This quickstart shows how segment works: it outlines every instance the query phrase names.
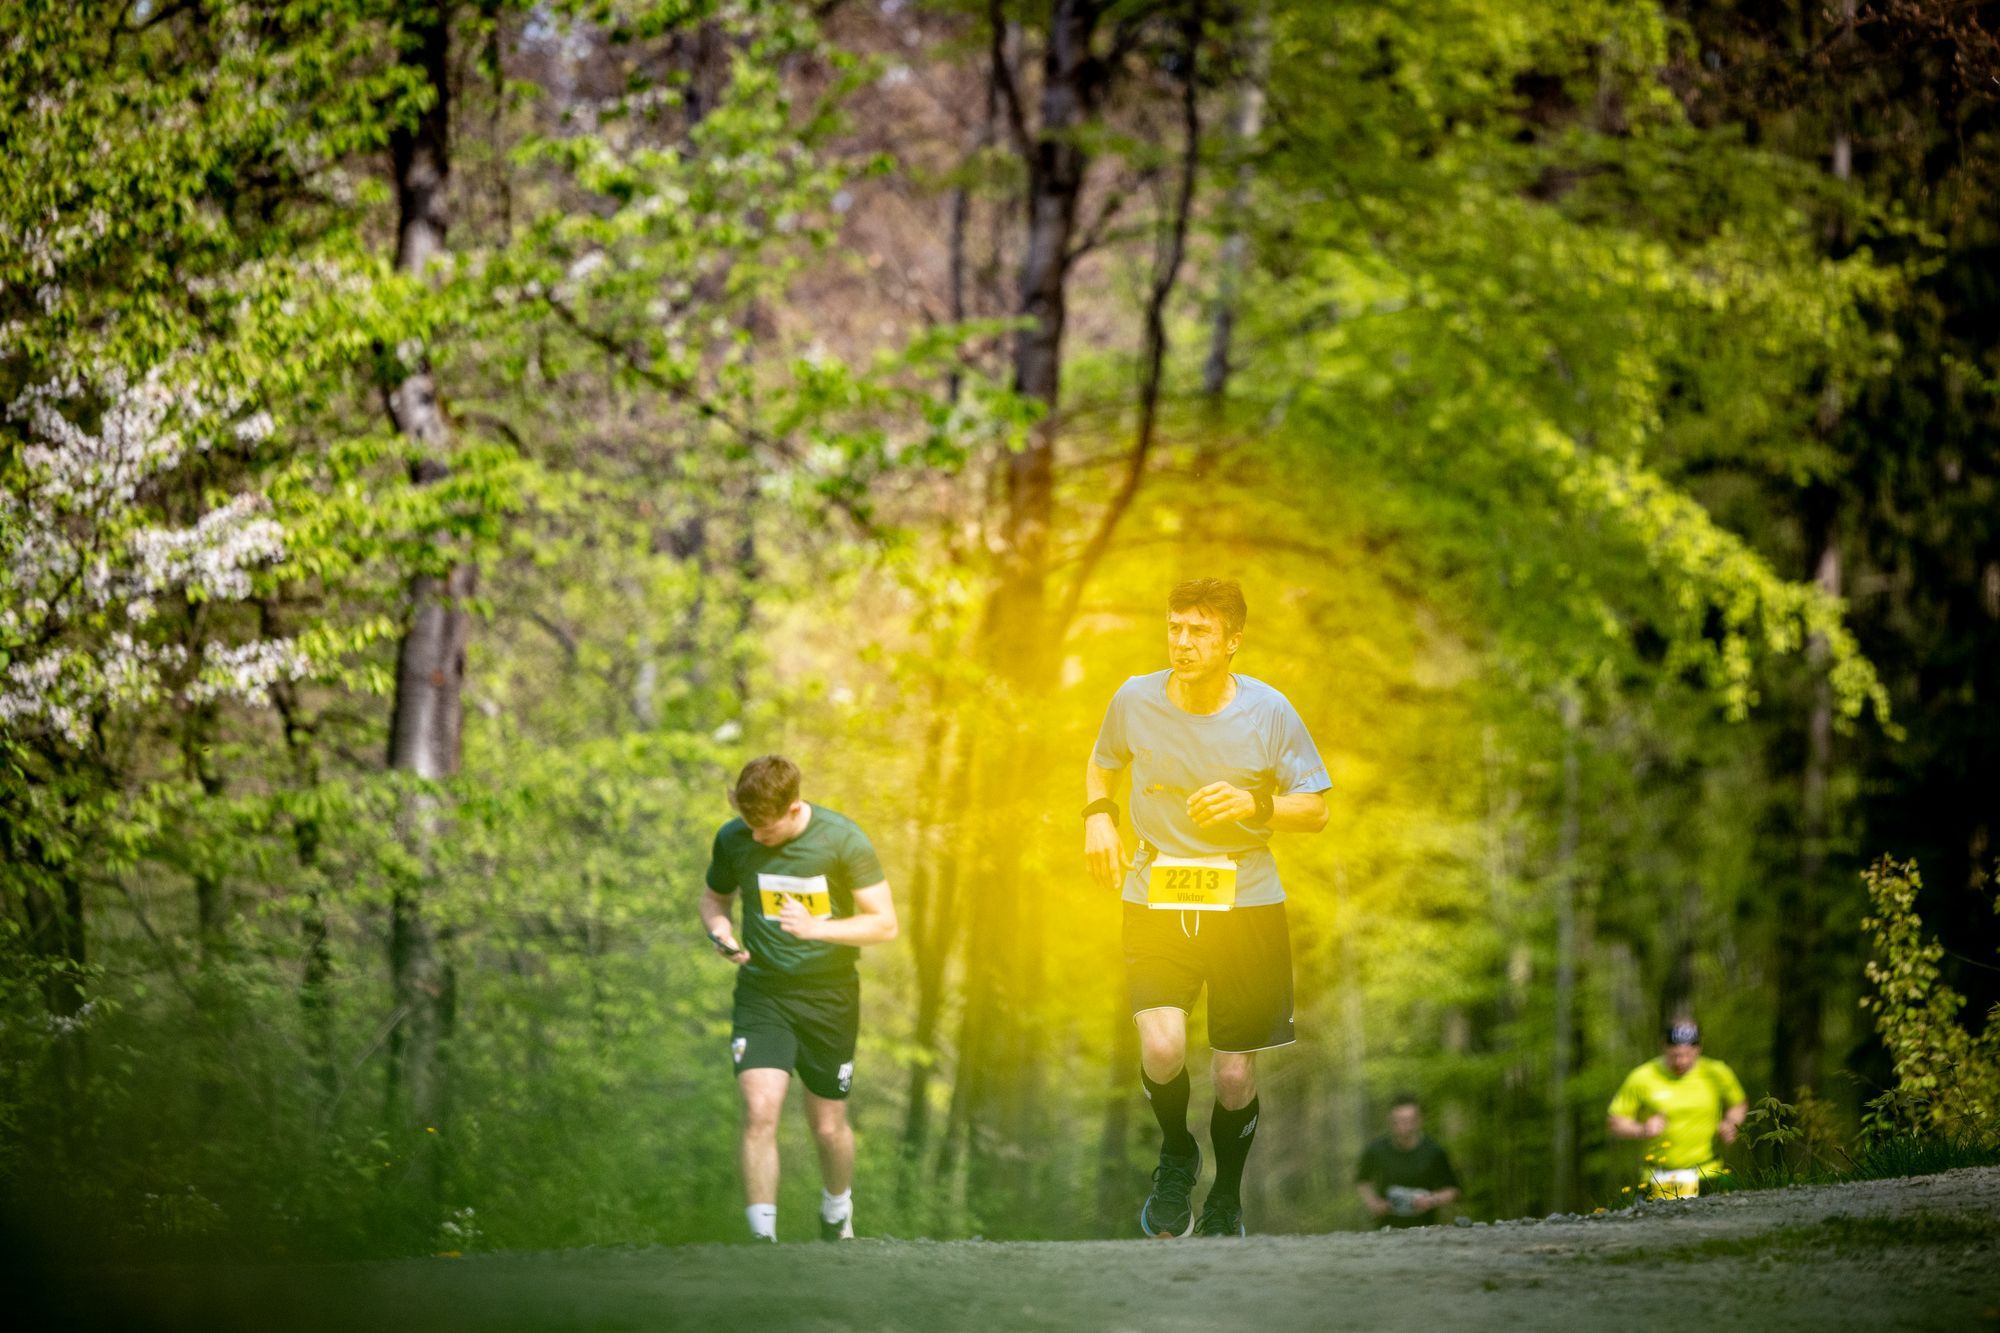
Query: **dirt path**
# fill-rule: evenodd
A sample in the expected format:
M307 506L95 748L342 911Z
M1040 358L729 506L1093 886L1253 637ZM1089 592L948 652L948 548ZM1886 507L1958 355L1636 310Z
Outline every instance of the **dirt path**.
M1571 1328L1600 1332L1653 1325L1689 1329L2000 1329L2000 1167L1908 1180L1726 1196L1608 1216L1384 1233L1168 1242L1012 1243L863 1241L847 1247L795 1245L509 1254L371 1264L161 1270L100 1276L68 1300L80 1316L118 1292L142 1293L149 1327L173 1329L505 1331L690 1329L801 1330L1080 1329L1125 1330Z

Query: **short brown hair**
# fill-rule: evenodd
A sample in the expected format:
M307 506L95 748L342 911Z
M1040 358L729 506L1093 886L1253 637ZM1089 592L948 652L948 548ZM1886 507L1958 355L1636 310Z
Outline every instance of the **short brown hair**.
M1176 585L1168 595L1169 613L1198 609L1214 615L1222 621L1227 635L1241 633L1247 621L1247 605L1240 586L1235 580L1202 578L1185 581Z
M732 802L745 821L753 826L765 825L785 815L799 798L801 773L795 764L780 755L765 755L750 761L741 771L731 792Z

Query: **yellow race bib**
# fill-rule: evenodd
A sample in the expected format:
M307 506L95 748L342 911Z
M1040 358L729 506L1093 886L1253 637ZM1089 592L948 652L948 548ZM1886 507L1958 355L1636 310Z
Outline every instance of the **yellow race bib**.
M1652 1172L1648 1181L1648 1197L1655 1199L1695 1198L1699 1196L1702 1173L1699 1169L1659 1169Z
M778 921L783 903L788 898L798 900L811 915L817 918L833 917L833 908L826 876L795 877L760 872L758 876L761 911L765 920Z
M1148 907L1158 910L1227 911L1235 906L1237 886L1237 866L1229 856L1192 858L1163 855L1153 858L1146 871Z

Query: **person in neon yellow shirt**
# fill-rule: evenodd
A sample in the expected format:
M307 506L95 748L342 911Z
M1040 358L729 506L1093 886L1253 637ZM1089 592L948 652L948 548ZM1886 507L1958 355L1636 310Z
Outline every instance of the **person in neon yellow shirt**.
M1748 1109L1742 1083L1725 1063L1702 1057L1699 1026L1685 1018L1669 1025L1661 1056L1636 1068L1625 1078L1610 1104L1606 1130L1615 1138L1650 1141L1643 1186L1652 1198L1691 1197L1699 1193L1700 1181L1725 1172L1715 1145L1734 1143Z

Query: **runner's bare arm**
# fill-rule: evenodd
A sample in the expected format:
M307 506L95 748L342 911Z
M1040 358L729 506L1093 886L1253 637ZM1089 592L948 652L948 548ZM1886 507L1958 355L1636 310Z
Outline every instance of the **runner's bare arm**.
M699 909L704 928L720 953L732 963L740 965L748 961L750 956L737 940L733 926L731 909L733 898L720 895L705 886L700 899Z
M795 898L787 898L780 907L779 927L797 938L857 946L885 943L896 939L899 928L889 885L883 881L874 885L853 890L854 914L844 918L816 918Z
M1090 815L1085 822L1084 850L1087 870L1093 882L1107 889L1116 890L1122 883L1128 860L1117 824L1107 812ZM1100 768L1093 760L1087 761L1084 786L1086 805L1104 799L1112 799L1120 778L1126 771Z
M1302 792L1275 796L1273 802L1273 816L1269 826L1277 832L1316 833L1325 829L1329 819L1329 811L1323 792Z
M1357 1192L1371 1216L1378 1217L1386 1216L1390 1209L1388 1203L1376 1190L1372 1183L1364 1181L1357 1184Z
M1607 1132L1616 1138L1629 1139L1647 1139L1656 1137L1665 1131L1666 1121L1664 1116L1656 1113L1643 1123L1631 1117L1613 1114L1606 1118Z
M1718 1127L1718 1134L1724 1144L1732 1144L1736 1141L1748 1110L1747 1102L1739 1101L1727 1109L1721 1122Z
M1254 816L1256 809L1255 796L1250 792L1224 782L1216 782L1199 789L1188 797L1188 813L1198 826L1205 828L1224 823L1240 821ZM1317 833L1327 825L1329 814L1323 792L1277 794L1272 801L1272 816L1267 826L1274 832Z

